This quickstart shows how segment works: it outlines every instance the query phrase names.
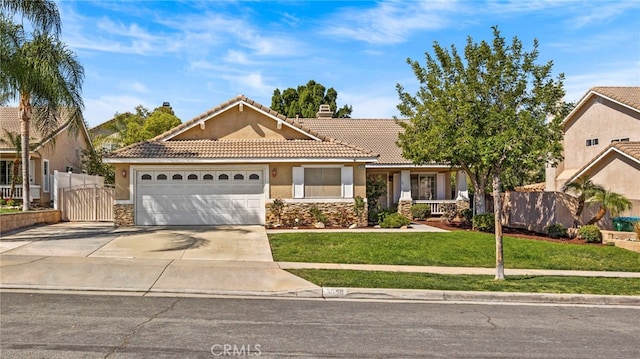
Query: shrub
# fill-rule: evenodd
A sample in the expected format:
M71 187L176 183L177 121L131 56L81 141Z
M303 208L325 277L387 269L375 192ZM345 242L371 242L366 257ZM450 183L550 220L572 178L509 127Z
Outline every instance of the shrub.
M365 203L364 199L360 196L355 196L354 199L354 204L353 209L355 214L357 218L357 221L360 222L362 221L362 218L365 212Z
M377 214L377 221L378 223L382 223L385 219L388 216L397 213L397 209L393 208L387 208L385 209L379 208L376 214Z
M458 215L457 206L455 203L446 203L442 209L443 211L443 216L446 221L449 222L453 221Z
M399 228L403 226L406 226L410 224L410 220L401 214L396 212L387 215L380 223L380 228Z
M495 218L493 213L485 213L483 214L479 214L473 217L473 227L479 231L491 233L495 231Z
M578 236L583 239L588 243L600 243L602 240L602 236L599 228L595 225L587 225L579 228L578 232Z
M13 207L18 206L19 204L19 202L13 199L11 199L7 201L7 205Z
M428 219L431 215L431 208L429 204L419 203L417 204L413 204L411 207L412 218L417 219L423 220Z
M4 198L0 198L0 205L6 205L6 200Z
M327 217L315 204L310 207L309 211L315 222L320 223L326 223L328 218Z
M469 208L465 208L459 211L459 216L463 219L464 223L469 224L472 222L473 213L471 209Z
M550 238L555 238L553 239L562 238L566 238L567 236L567 228L563 225L559 223L555 223L546 227L545 230Z

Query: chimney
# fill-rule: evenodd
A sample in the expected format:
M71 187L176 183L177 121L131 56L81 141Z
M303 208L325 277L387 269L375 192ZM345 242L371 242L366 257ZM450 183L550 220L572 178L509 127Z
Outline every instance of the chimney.
M327 104L321 104L317 113L317 118L331 118L333 117L333 113L331 110L329 105Z
M163 102L163 105L161 106L171 109L170 102Z

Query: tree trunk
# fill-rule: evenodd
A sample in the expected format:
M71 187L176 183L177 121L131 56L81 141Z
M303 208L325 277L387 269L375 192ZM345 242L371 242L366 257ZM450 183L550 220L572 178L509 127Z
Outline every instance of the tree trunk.
M13 201L15 194L15 187L18 181L19 175L18 173L20 169L20 161L21 160L16 157L13 162L12 176L11 180L10 197Z
M30 163L29 160L29 139L30 135L29 132L31 112L30 96L21 95L20 99L19 112L21 120L21 135L22 157L22 167L23 211L28 211L30 208L30 195L29 172Z
M469 178L470 178L475 191L474 198L474 202L475 214L481 214L486 213L486 209L485 204L486 199L485 194L486 190L486 186L485 182L483 178L478 178L472 173L466 171Z
M496 271L495 280L504 280L504 270L503 247L503 239L501 219L502 219L502 200L500 195L501 183L499 174L494 173L492 183L493 187L495 227L496 256Z
M605 215L607 210L606 209L605 207L601 205L598 211L592 219L587 222L587 225L592 225L596 223L602 219Z

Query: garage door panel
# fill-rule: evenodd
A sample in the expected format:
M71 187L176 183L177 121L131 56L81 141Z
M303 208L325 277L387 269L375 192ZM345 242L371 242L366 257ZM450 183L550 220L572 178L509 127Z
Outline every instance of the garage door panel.
M153 180L142 180L142 175L137 176L136 187L136 224L143 225L205 225L228 224L264 224L264 186L261 180L231 180L235 174L241 174L248 178L249 173L223 170L191 171L168 171L144 171L152 176ZM218 180L218 174L226 174L230 175L230 180ZM205 180L205 174L217 173L213 179ZM178 174L182 175L183 180L171 180L172 176ZM168 180L157 180L161 174L168 174ZM188 180L189 174L197 179ZM252 174L261 172L251 171Z

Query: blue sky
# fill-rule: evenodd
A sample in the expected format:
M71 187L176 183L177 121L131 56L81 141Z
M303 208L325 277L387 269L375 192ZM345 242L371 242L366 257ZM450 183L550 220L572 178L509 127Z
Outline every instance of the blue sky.
M410 58L424 63L424 52L432 52L434 40L444 46L456 45L461 51L469 35L476 42L492 40L491 26L497 25L506 39L517 36L530 51L535 37L539 42L539 64L553 60L555 74L565 73L566 101L577 101L592 86L640 86L640 1L553 1L549 0L509 1L138 1L77 1L63 0L58 2L63 20L63 39L77 54L85 69L86 76L84 84L85 118L91 127L112 118L115 112L131 111L140 103L151 110L168 100L179 118L186 121L241 93L269 107L274 89L296 87L312 79L338 91L338 105L351 104L354 118L387 118L400 115L395 106L399 103L395 85L399 83L412 92L419 84L405 59Z

